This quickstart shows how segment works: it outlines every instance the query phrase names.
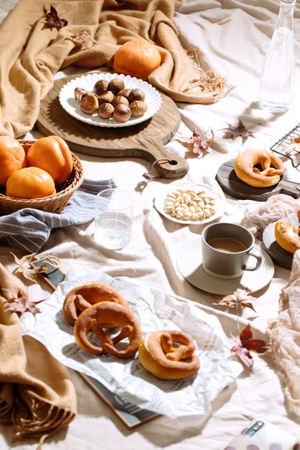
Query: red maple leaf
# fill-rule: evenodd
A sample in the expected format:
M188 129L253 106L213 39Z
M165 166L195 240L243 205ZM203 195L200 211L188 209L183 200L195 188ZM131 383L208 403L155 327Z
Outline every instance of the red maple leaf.
M246 128L241 119L239 119L238 126L234 126L230 124L228 124L228 128L224 128L225 132L222 138L235 140L239 136L243 138L243 139L247 139L249 136L253 136L254 132L253 132Z
M45 300L36 301L38 302L33 302L23 295L19 289L17 296L17 297L12 294L12 298L8 306L5 311L11 311L16 312L20 317L24 312L28 311L35 315L37 313L41 313L40 309L36 307L37 306L35 305Z
M255 352L262 354L268 351L268 347L265 341L258 339L253 339L252 337L253 335L249 323L239 336L232 337L231 339L234 344L232 348L231 347L231 352L236 354L243 364L244 363L250 370L252 370L254 362L249 350L257 351Z
M56 9L52 6L50 6L50 10L49 14L44 6L43 11L46 17L46 23L51 27L59 29L67 25L68 24L67 20L59 18Z

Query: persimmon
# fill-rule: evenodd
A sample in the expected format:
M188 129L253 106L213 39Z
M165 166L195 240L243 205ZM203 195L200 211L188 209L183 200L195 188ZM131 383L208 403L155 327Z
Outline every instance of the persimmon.
M62 184L69 176L73 168L73 163L72 154L66 141L58 136L52 135L53 136L43 137L34 142L28 151L27 156L27 165L38 167L47 171L52 177L56 185Z
M56 190L54 181L50 174L46 171L42 169L35 167L25 167L14 172L8 179L6 185L6 195L10 197L31 199L47 197L56 193Z
M8 178L14 172L26 166L26 155L24 149L18 140L12 137L8 136L0 136L0 160L1 164L0 175L0 186L5 186Z
M135 39L125 43L115 52L113 62L113 68L115 72L135 77L146 80L151 73L161 65L161 55L157 48L152 44L141 39Z

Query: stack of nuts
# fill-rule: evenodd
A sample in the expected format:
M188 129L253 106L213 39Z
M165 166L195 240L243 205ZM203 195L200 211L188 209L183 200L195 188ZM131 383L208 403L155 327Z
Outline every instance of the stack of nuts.
M0 186L6 188L6 195L10 197L25 199L33 199L46 197L56 193L56 187L66 181L73 169L73 163L72 154L66 142L61 138L57 136L51 136L40 138L33 143L26 154L24 148L18 140L9 136L0 136L0 159L1 163L0 180Z
M145 94L143 90L139 88L127 89L122 79L114 78L110 81L103 79L100 80L95 83L93 92L86 91L86 90L76 86L74 94L76 101L80 102L80 110L85 114L92 115L96 113L102 119L108 119L112 118L117 122L125 123L133 116L139 116L145 114L147 110L147 104L145 101Z

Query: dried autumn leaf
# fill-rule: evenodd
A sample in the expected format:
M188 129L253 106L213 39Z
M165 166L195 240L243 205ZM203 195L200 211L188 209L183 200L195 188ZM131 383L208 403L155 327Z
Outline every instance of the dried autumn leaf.
M49 14L44 6L43 11L46 18L46 24L50 26L51 27L59 29L67 25L68 24L67 20L63 19L60 19L58 16L56 9L51 5L50 7L50 11Z
M253 304L256 300L256 298L252 296L250 296L248 292L246 290L242 290L240 291L236 291L232 294L226 296L222 298L222 299L215 303L212 304L216 305L220 305L223 306L234 307L234 306L238 308L239 306L251 308L255 313L255 310Z
M210 130L211 134L211 138L208 138L204 133L200 132L198 132L195 127L192 137L188 137L182 136L178 134L175 135L175 139L185 142L189 144L188 150L195 154L201 154L203 149L204 150L208 148L212 145L213 141L214 135L212 130Z
M253 136L254 132L253 132L246 128L241 119L239 119L238 126L234 126L230 124L228 124L228 128L224 128L225 132L222 138L235 140L237 137L241 137L246 140L249 136Z
M252 371L253 366L254 362L252 357L248 349L244 348L240 339L240 336L235 336L237 337L232 337L231 339L234 345L231 349L231 353L235 353L242 363L245 365Z
M11 311L16 312L19 316L23 314L24 312L28 311L32 313L34 315L37 313L41 313L41 310L35 306L45 300L36 301L38 302L33 302L23 295L19 289L17 296L17 297L12 293L10 293L12 297L8 307L7 307L5 311Z
M231 352L236 354L241 361L243 363L251 370L252 370L254 362L252 357L250 353L250 350L256 351L257 353L262 354L268 351L268 347L265 341L258 339L252 339L253 334L250 327L249 323L245 328L240 334L239 336L232 337L231 339L234 345L231 349Z
M86 30L82 30L76 34L69 37L68 39L72 41L75 45L75 47L87 48L97 44L98 42L94 39L92 37L88 31Z

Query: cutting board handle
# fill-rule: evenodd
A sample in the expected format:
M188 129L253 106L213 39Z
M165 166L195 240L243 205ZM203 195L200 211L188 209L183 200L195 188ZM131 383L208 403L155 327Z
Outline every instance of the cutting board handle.
M139 142L142 144L140 149L136 149L141 152L140 157L151 162L151 170L148 171L152 174L150 175L155 175L155 171L159 176L166 178L177 178L182 177L188 172L189 168L188 162L183 158L175 154L170 152L164 147L162 136L145 135L143 139Z

